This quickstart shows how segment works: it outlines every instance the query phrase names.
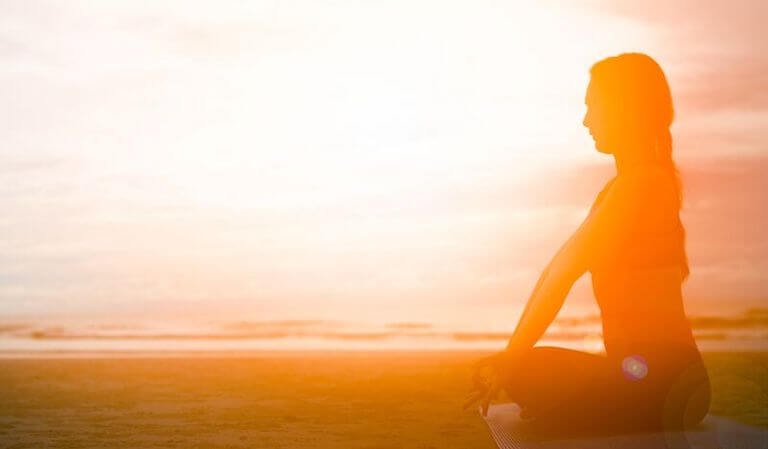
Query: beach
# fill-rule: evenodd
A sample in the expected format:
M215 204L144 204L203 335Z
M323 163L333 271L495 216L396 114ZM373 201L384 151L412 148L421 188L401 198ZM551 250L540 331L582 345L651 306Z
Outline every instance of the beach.
M83 447L142 448L465 448L494 448L485 425L475 410L463 411L460 406L468 388L471 363L487 352L454 351L450 352L310 352L288 351L251 353L123 354L0 360L0 448L79 448ZM768 428L767 400L768 360L767 353L712 353L704 355L712 377L714 394L711 412Z

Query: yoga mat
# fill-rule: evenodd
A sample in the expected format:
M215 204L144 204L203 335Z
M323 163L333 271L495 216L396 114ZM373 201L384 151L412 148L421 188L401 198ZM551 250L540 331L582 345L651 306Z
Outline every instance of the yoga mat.
M485 420L499 449L768 449L768 430L749 426L725 418L709 415L697 428L685 431L673 432L641 433L599 436L557 437L548 437L532 429L529 423L519 418L519 408L515 403L491 405Z

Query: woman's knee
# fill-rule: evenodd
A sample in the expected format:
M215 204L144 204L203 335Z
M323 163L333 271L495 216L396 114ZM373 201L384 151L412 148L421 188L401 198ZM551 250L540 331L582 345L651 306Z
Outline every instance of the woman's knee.
M668 390L663 405L663 427L668 428L687 428L694 427L700 423L709 411L711 394L709 379L703 364L692 364L677 377Z

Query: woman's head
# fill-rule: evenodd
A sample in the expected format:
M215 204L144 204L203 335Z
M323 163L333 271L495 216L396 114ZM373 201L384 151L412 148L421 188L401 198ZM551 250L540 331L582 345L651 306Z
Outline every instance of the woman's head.
M604 153L614 154L627 149L655 152L665 143L674 114L670 91L665 75L657 63L647 55L638 53L626 53L604 59L593 65L590 71L591 77L585 99L587 110L583 123L593 137L597 150ZM641 156L645 159L654 154L627 156Z
M666 169L675 180L677 203L678 210L682 204L681 184L672 156L672 139L669 129L674 117L674 110L669 86L663 71L651 57L640 53L625 53L604 59L594 64L590 71L591 78L587 90L585 101L587 108L583 123L587 127L595 142L595 146L598 151L635 161L652 162ZM682 248L681 261L684 277L688 276L688 264L684 248ZM622 154L630 151L644 154ZM680 231L685 235L681 224Z

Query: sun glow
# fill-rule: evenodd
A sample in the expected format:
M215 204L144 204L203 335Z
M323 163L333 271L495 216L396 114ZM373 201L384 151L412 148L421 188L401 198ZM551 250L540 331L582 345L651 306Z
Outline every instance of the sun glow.
M438 2L365 3L359 2L318 3L309 2L219 6L213 16L208 5L159 3L148 6L76 3L62 10L57 69L41 71L33 98L42 112L28 123L48 123L45 133L15 127L7 136L10 147L47 149L61 161L59 177L24 178L60 195L45 216L79 262L64 277L72 283L47 290L42 281L25 293L12 286L1 287L32 311L45 310L45 303L23 302L25 295L71 301L72 306L90 310L96 296L105 308L139 300L173 302L229 298L256 314L274 313L277 318L325 312L324 301L331 301L351 316L370 313L372 305L396 318L405 312L431 319L438 301L447 315L460 320L464 306L479 296L499 307L515 310L555 245L585 213L586 204L567 203L535 181L540 175L579 162L602 161L581 124L589 65L607 55L638 49L654 52L662 44L644 23L560 4L474 3L472 8ZM18 243L51 249L58 243L20 227ZM38 72L29 60L11 66L18 76ZM25 201L23 208L48 207L46 201ZM99 39L92 39L85 22L98 29ZM226 309L218 301L202 309ZM404 297L414 304L395 304Z
M593 29L591 18L573 11L552 10L536 6L491 6L462 10L424 4L406 17L395 7L348 5L316 9L311 21L302 13L277 7L260 20L269 28L253 48L241 39L242 54L211 64L200 64L195 58L183 61L185 76L174 80L166 103L178 106L174 121L187 132L166 132L162 151L151 148L151 164L176 192L196 207L258 210L266 212L284 209L342 206L366 213L365 200L385 196L393 203L407 204L411 197L457 185L483 182L486 177L518 177L532 175L548 159L591 158L589 143L580 125L588 64L600 56L632 47L632 33L623 33L623 43L612 38L610 29ZM181 43L193 47L199 35ZM423 17L431 17L428 33L424 28Z

